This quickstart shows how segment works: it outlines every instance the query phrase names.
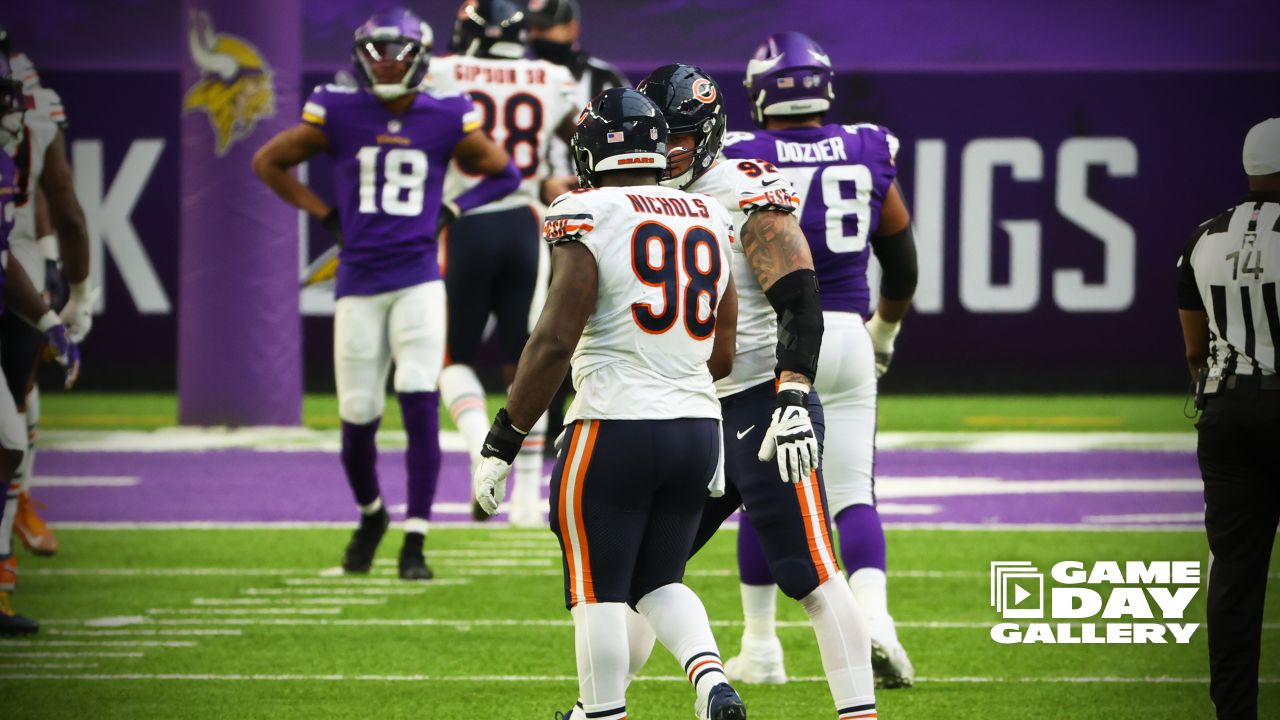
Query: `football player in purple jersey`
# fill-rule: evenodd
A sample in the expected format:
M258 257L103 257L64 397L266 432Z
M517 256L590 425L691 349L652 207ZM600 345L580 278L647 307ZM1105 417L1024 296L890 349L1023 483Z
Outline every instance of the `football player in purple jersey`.
M23 200L21 173L11 154L24 130L25 100L21 84L11 72L8 55L0 53L0 287L3 291L0 302L0 315L7 311L40 333L50 352L66 370L64 386L70 388L75 382L79 370L78 347L71 341L67 327L39 293L21 264L10 251L9 242L11 231L15 225L16 205ZM38 630L37 622L16 613L10 605L9 596L16 588L16 557L13 553L13 530L20 488L16 473L26 453L28 440L25 419L20 411L0 369L0 482L6 487L6 497L0 517L0 636L35 634Z
M430 579L423 548L440 466L437 382L444 358L445 302L437 256L437 233L444 220L510 194L522 178L506 152L489 139L468 96L420 90L434 41L430 27L409 10L397 9L375 14L356 30L353 57L361 89L329 85L317 88L305 104L300 123L269 140L254 156L254 172L282 198L320 220L338 239L340 250L336 279L335 370L342 431L341 459L362 517L343 556L342 567L347 573L367 573L390 520L377 481L375 436L384 407L386 378L391 364L407 437L408 504L398 570L402 579ZM329 205L288 170L322 151L332 157L336 208ZM443 177L452 159L481 179L446 207L442 197Z
M749 61L745 82L758 131L728 134L724 151L727 158L771 162L790 180L801 199L800 223L810 247L820 286L825 331L815 384L826 413L827 437L839 439L825 444L822 466L828 501L840 535L841 557L852 588L871 630L873 661L879 687L910 687L915 674L887 609L885 539L875 504L873 471L877 380L889 366L901 320L908 310L917 280L917 262L908 209L895 181L898 140L888 129L872 124L831 125L824 119L834 96L832 67L825 51L798 31L772 34ZM770 577L752 524L744 518L739 535L739 555L746 626L742 655L727 666L742 671L746 680L782 670L780 648L773 634L773 585L753 584ZM877 308L871 313L867 266L873 251L883 270Z

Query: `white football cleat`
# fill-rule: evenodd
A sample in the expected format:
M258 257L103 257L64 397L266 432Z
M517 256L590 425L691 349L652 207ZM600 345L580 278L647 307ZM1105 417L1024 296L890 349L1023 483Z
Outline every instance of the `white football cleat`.
M787 678L783 661L783 651L780 641L776 636L762 638L743 635L740 654L728 659L724 664L725 675L731 680L750 684L786 684Z
M513 489L513 493L507 504L510 525L517 528L534 529L548 527L548 522L544 511L545 505L538 486L526 487L518 481Z
M897 636L892 617L886 614L868 618L867 622L871 637L872 655L872 663L876 687L885 689L910 688L914 683L914 669L908 656Z

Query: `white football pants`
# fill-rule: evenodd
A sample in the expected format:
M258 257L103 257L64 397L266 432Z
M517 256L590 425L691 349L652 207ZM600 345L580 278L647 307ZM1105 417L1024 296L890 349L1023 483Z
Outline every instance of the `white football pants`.
M394 388L397 393L435 391L443 364L446 333L445 295L443 282L438 280L372 296L347 296L336 300L334 337L335 345L335 370L340 418L345 422L364 425L382 416L385 404L385 390L390 364L395 363Z
M824 332L815 386L822 403L826 423L825 438L821 462L830 515L834 516L844 509L856 504L874 505L873 480L874 441L876 426L876 399L877 385L872 342L860 315L846 312L824 312Z

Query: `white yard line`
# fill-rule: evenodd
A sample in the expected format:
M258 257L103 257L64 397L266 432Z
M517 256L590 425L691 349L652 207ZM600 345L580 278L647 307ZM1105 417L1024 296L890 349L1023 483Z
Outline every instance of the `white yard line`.
M45 634L63 637L170 637L241 636L244 632L239 629L131 629L109 630L83 630L52 628L41 631Z
M284 597L280 598L196 598L192 600L192 605L203 606L248 606L291 605L382 605L388 602L386 598L319 597L291 598Z
M577 683L577 677L564 675L336 675L274 674L159 674L127 673L98 674L76 673L11 673L0 667L0 678L11 680L148 681L204 682L428 682L503 683ZM1143 676L1139 677L1107 676L998 676L982 677L972 676L938 677L920 676L915 681L923 683L965 683L1081 684L1208 684L1208 677ZM680 676L640 676L635 680L642 682L687 683L687 678ZM791 676L790 682L827 683L826 676ZM1260 677L1259 682L1265 684L1280 683L1280 677Z
M214 614L216 610L169 610L156 613L143 622L148 625L195 625L274 626L306 625L342 627L530 627L572 628L572 619L538 618L340 618L316 617L287 617L288 614L308 614L303 612L275 613L286 617L219 617L185 618L155 617L177 614ZM995 619L988 621L937 620L896 621L897 628L939 630L962 629L988 629L1000 620ZM784 629L810 629L810 622L803 620L779 620L776 627ZM737 619L711 620L713 627L741 628L743 622ZM73 619L44 620L47 624L68 625L86 622ZM1280 623L1263 623L1263 631L1280 631Z
M20 640L9 639L5 640L2 647L141 647L186 648L198 646L195 641L140 641L118 640L58 640L32 639Z
M341 608L320 607L322 608L178 608L149 608L146 612L150 615L303 615L336 615L341 613Z
M137 476L63 476L42 475L32 477L30 481L30 487L130 487L138 485L140 481Z
M241 592L248 595L259 596L319 595L360 595L381 596L404 595L421 595L426 593L426 589L374 587L370 588L346 587L287 587L285 588L245 588Z
M34 652L0 652L0 658L76 658L80 657L97 658L141 658L146 655L141 652L49 652L38 651Z

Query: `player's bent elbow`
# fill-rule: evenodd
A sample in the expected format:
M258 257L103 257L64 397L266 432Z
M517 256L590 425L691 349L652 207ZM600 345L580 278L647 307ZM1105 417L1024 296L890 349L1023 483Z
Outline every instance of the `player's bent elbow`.
M718 358L713 356L707 363L708 368L712 377L713 381L718 381L730 375L733 368L733 359L731 355L728 359Z
M256 151L252 159L251 164L253 171L258 178L266 182L276 165L271 160L266 145Z

